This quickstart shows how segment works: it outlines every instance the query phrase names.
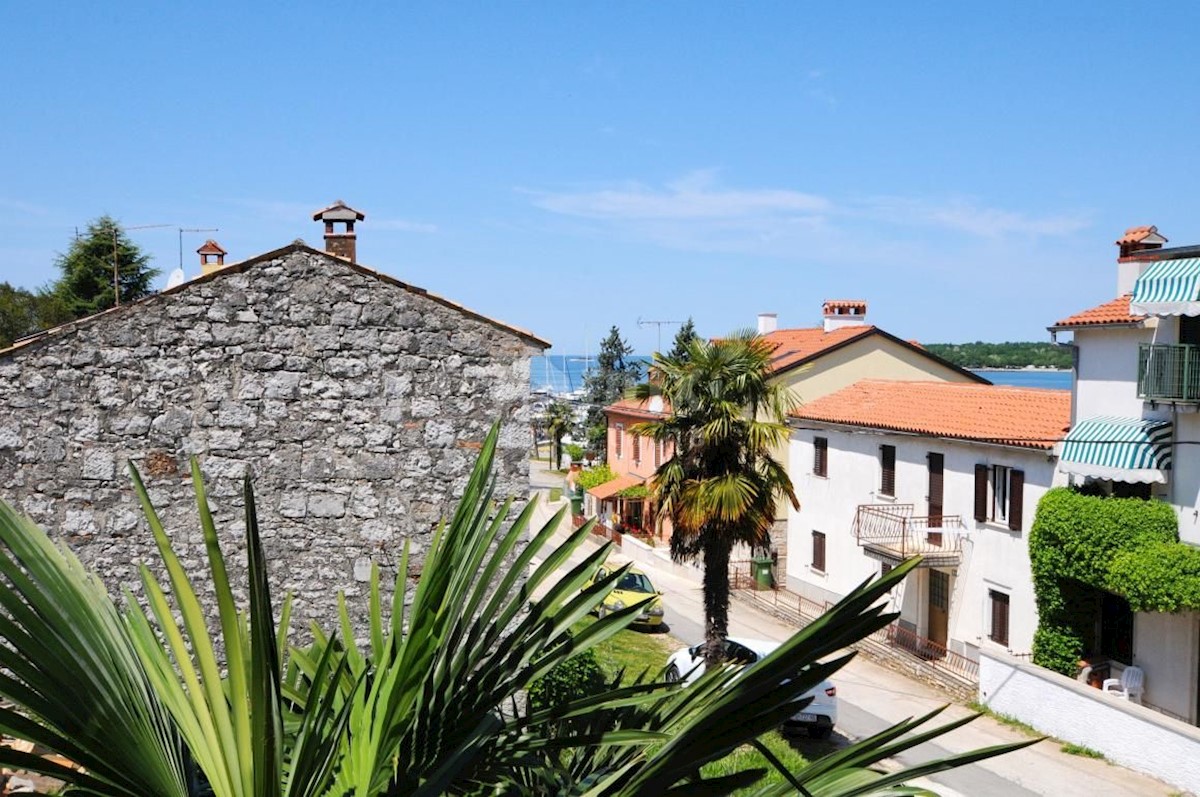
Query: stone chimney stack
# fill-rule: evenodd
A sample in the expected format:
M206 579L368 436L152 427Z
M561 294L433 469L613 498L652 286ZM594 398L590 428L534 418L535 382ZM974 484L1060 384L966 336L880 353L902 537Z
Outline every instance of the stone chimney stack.
M826 300L823 304L823 323L824 331L828 332L848 326L860 326L866 323L867 302L862 300Z
M349 207L341 200L337 200L334 204L315 213L312 219L325 222L324 236L326 253L351 261L356 263L356 235L354 231L355 221L363 221L365 215ZM335 229L335 223L344 223L344 228L339 231Z
M757 317L757 333L760 335L765 335L773 332L777 330L777 313L760 313Z
M224 267L224 259L227 252L218 243L211 239L207 239L203 245L196 250L200 257L200 263L202 274L206 275Z
M1169 240L1157 232L1155 225L1131 227L1127 229L1122 237L1114 243L1119 246L1117 289L1117 297L1132 293L1135 282L1150 261L1144 253L1161 248Z

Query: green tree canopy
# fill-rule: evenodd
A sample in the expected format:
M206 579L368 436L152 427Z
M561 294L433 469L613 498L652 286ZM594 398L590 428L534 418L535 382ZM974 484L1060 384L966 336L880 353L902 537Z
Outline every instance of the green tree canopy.
M65 305L51 289L32 291L13 286L6 282L0 284L0 348L6 348L18 339L44 329L69 321L73 317Z
M687 356L687 351L690 343L700 338L694 326L693 319L689 316L685 323L680 327L675 336L673 342L673 346L668 356L677 360L684 360Z
M621 336L619 329L614 325L600 345L596 368L589 372L584 378L585 398L589 405L585 423L587 440L590 447L598 452L602 460L606 448L607 424L603 409L623 396L625 392L640 380L642 373L642 363L628 359L634 350Z
M774 520L777 501L783 496L799 507L786 468L770 454L787 440L786 413L795 403L789 391L771 380L771 347L755 334L745 330L715 341L692 340L683 359L655 354L648 382L635 386L631 395L643 400L659 394L669 401L673 413L665 419L636 424L631 432L674 444L674 454L656 472L650 484L658 517L672 522L671 553L674 560L703 562L703 588L706 619L705 660L711 665L724 660L728 622L729 592L728 565L733 545L743 543L765 549Z
M84 317L114 306L114 258L115 254L120 303L134 301L152 293L151 282L160 272L149 265L149 256L133 243L114 219L106 215L88 224L86 233L73 241L67 253L60 255L55 262L61 276L54 286L54 292L66 305L73 318Z

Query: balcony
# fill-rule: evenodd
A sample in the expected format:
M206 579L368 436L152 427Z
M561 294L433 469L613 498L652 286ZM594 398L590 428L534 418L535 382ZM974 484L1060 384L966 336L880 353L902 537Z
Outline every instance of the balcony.
M913 516L914 507L910 504L885 504L881 505L861 505L857 507L853 530L857 542L868 556L894 565L912 556L922 556L921 567L955 567L961 562L962 540L967 528L959 515Z
M1138 397L1148 401L1200 402L1200 346L1185 344L1140 344L1139 349L1138 374Z

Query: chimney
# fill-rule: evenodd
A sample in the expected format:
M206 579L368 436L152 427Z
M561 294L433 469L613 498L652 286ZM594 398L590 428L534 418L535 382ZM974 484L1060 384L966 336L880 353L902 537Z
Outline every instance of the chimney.
M862 300L826 300L823 304L823 323L824 331L828 332L848 326L860 326L866 323L867 302Z
M202 274L206 275L223 267L224 265L224 258L227 253L218 243L211 239L207 239L203 245L196 250L200 257L200 263Z
M777 330L777 313L759 313L757 317L757 333L760 335L765 335L773 332Z
M1114 243L1119 246L1117 288L1118 297L1132 292L1135 282L1150 261L1150 256L1143 254L1161 248L1168 240L1158 232L1154 225L1133 227L1127 229L1122 237Z
M313 219L325 222L325 251L330 254L356 263L356 235L354 231L354 222L363 220L365 215L349 207L341 200L338 201L314 214ZM345 227L340 231L334 230L337 222L344 223Z

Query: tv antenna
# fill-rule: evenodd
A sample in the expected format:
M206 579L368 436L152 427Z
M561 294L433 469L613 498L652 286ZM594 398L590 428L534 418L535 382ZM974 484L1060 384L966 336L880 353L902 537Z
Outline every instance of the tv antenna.
M191 233L200 232L214 232L219 231L219 228L186 228L178 227L179 237L179 268L183 269L183 245L182 241L183 237L183 233L187 232Z
M661 353L661 333L663 324L674 324L678 325L683 323L682 321L668 320L644 320L639 316L637 323L639 328L650 325L654 325L657 327L658 339L657 351Z
M113 276L114 298L114 306L119 306L120 302L119 272L118 236L119 226L114 219L112 228L113 246ZM124 228L126 232L134 230L169 227L174 225L168 224L152 224L146 225L129 226Z

